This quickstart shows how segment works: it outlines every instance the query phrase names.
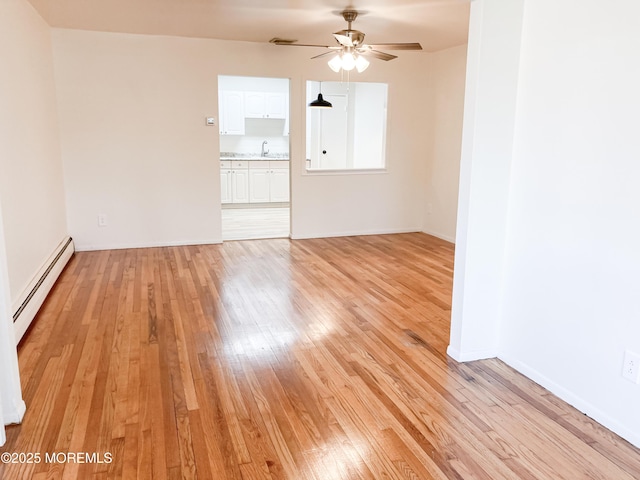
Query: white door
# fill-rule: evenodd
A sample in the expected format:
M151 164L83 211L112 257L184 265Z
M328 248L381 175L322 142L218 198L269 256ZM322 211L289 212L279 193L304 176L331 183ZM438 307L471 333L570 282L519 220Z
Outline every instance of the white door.
M319 168L325 169L340 168L346 168L347 158L347 97L342 95L326 95L325 99L331 103L333 107L329 109L317 109L320 113L320 136L318 158L318 162Z

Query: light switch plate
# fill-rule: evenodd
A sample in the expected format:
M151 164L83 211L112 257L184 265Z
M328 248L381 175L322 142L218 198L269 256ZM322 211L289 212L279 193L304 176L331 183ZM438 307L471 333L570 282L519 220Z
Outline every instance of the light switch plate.
M206 125L209 126L214 126L215 124L215 118L213 117L206 117Z

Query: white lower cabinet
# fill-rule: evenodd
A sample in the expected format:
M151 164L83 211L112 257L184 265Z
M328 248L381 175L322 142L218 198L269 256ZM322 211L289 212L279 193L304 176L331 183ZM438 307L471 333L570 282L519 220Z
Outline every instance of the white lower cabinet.
M223 204L234 203L280 203L289 202L290 196L290 185L289 162L285 160L233 161L223 160L221 164L220 176L221 182L221 200Z
M221 202L224 204L232 203L232 173L230 168L228 169L221 169L220 174L221 196Z
M246 161L222 161L220 174L221 182L221 203L249 203L249 173L248 166Z
M270 187L269 183L270 171L268 168L254 168L252 164L252 167L249 171L249 185L250 193L249 197L251 203L265 203L270 202Z
M249 181L250 203L264 203L289 202L289 161L269 161L251 162L249 170Z
M270 202L289 202L290 197L289 178L289 168L272 168L270 175Z
M232 203L249 203L249 174L248 169L236 169L232 171L233 192L232 190Z

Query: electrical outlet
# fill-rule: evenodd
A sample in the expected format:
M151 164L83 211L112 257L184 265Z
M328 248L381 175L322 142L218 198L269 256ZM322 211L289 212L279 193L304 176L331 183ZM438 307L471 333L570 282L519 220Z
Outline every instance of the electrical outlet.
M98 225L99 227L103 227L107 226L107 215L105 214L98 214Z
M624 355L623 369L622 374L623 377L628 380L635 383L640 383L640 355L627 350Z

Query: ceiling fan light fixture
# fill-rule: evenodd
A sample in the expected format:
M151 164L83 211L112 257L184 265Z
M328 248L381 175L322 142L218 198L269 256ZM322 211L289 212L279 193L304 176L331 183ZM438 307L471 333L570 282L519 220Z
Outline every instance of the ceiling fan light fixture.
M355 66L358 72L359 73L360 73L367 69L370 64L370 63L364 56L360 55L358 55L355 61Z
M329 59L328 65L334 72L338 73L342 67L342 60L340 56L341 55L335 55L330 61Z
M397 56L380 51L377 49L414 50L423 50L418 42L410 43L385 43L368 45L364 43L365 34L358 30L352 29L352 24L358 16L358 11L348 8L340 12L348 25L347 28L334 33L333 36L339 46L307 44L299 44L294 41L277 37L270 40L270 42L280 45L311 47L319 47L336 50L338 54L328 62L330 68L337 73L344 71L349 72L355 68L359 72L363 72L369 65L369 61L361 57L361 53L385 61L394 60ZM331 54L331 51L312 57L313 59Z
M351 52L347 52L342 55L342 66L343 70L348 71L350 71L354 69L356 65L356 60Z
M314 108L332 108L332 104L324 99L322 93L319 93L317 99L309 103L309 107Z

